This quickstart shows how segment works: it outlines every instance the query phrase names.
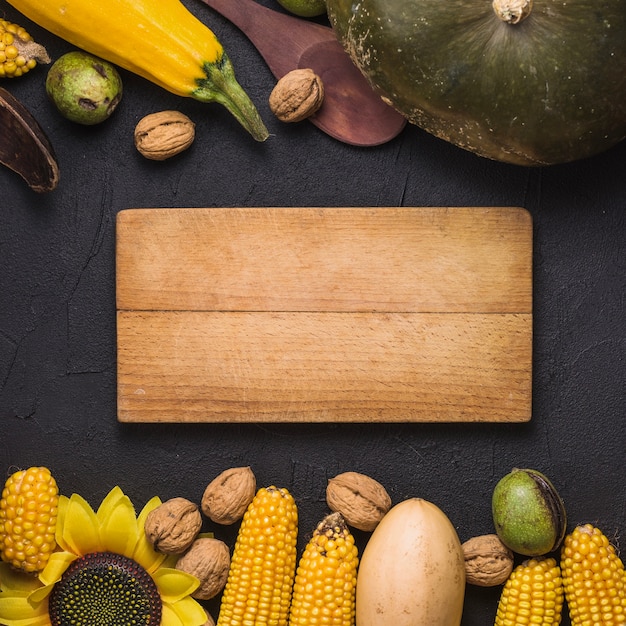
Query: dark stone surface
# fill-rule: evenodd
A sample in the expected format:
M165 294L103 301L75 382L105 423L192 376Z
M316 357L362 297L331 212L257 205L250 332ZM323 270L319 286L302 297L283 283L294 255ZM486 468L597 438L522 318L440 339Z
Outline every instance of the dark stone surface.
M200 498L206 483L227 466L251 464L260 483L290 487L300 506L301 544L325 511L325 480L340 471L362 471L384 483L395 502L415 495L434 501L451 517L461 539L493 531L489 502L495 482L513 467L532 467L549 475L566 502L571 524L590 521L600 525L610 537L619 537L626 527L626 491L622 461L626 443L626 186L625 181L626 143L588 160L547 168L527 169L484 160L410 127L384 147L361 149L335 142L309 123L287 126L273 119L266 102L274 80L262 59L239 31L200 3L185 3L214 29L231 55L240 82L258 106L273 136L264 144L256 144L222 107L178 98L122 70L125 97L112 118L98 127L81 127L60 118L44 95L45 68L3 84L31 110L51 139L61 167L61 182L53 193L38 196L7 168L0 170L0 466L3 472L40 463L52 468L64 493L79 492L95 506L113 485L120 484L139 508L152 496ZM211 207L215 206L524 206L532 213L534 227L534 328L533 417L528 424L124 425L116 422L115 279L115 215L122 209L137 207ZM166 108L180 109L196 122L197 138L190 151L162 163L146 161L134 149L131 130L143 115ZM468 588L463 626L492 624L500 589ZM56 56L73 48L22 18L5 0L0 0L0 13L24 26ZM231 542L235 529L215 529L218 535Z

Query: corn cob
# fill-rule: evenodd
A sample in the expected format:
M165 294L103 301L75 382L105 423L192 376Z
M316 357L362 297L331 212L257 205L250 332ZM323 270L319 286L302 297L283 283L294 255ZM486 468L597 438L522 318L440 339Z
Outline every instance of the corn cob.
M217 626L286 626L288 617L297 558L296 549L298 526L298 513L295 501L287 489L272 486L259 489L245 512L236 540L226 585L222 597Z
M508 578L502 591L495 619L495 626L548 625L558 625L561 621L564 593L563 584L560 569L555 559L551 557L537 557L525 561L516 567Z
M319 523L305 549L297 567L289 619L289 626L353 626L355 622L355 604L358 552L354 539L341 513L334 513L327 516Z
M577 526L565 539L561 552L561 567L563 574L565 594L572 626L602 625L609 626L626 623L626 575L623 564L614 547L602 531L590 524Z
M38 62L49 63L50 59L44 47L34 41L29 33L21 26L0 18L0 78L20 77L36 66Z
M0 546L2 560L23 571L33 573L42 571L56 546L55 534L58 503L58 488L56 482L49 469L44 467L33 467L13 473L6 481L0 501Z

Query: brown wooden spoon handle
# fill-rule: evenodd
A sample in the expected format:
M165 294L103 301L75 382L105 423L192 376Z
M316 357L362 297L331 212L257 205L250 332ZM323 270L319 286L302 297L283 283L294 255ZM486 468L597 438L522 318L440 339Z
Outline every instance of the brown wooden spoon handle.
M297 67L299 58L308 47L322 41L336 40L336 36L331 28L306 20L272 10L252 0L202 0L204 3L230 21L242 31L255 46L275 76L279 78Z

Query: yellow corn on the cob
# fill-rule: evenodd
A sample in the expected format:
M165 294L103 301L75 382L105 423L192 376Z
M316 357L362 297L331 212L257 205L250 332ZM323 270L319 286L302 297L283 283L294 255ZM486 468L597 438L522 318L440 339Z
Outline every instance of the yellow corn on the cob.
M19 77L35 67L38 62L49 63L50 59L44 47L34 42L31 36L23 27L0 18L0 78Z
M538 557L524 561L515 568L504 585L498 606L495 621L495 626L548 625L558 625L561 621L564 593L563 584L560 569L555 559L551 557Z
M561 567L564 581L566 602L568 606L572 626L589 626L593 625L610 626L626 623L626 576L623 563L603 532L591 524L577 526L565 539L561 551Z
M49 469L44 467L33 467L13 473L6 481L0 501L0 547L2 560L9 563L15 568L31 573L38 572L43 569L56 546L55 534L59 495L57 484Z
M353 626L355 622L355 613L356 579L358 560L358 552L354 539L341 513L334 513L324 518L318 525L309 541L299 562L296 573L289 619L289 626Z
M228 577L221 602L217 626L285 626L287 622L297 558L296 549L298 526L298 513L295 501L287 489L272 486L259 489L244 515L234 548Z

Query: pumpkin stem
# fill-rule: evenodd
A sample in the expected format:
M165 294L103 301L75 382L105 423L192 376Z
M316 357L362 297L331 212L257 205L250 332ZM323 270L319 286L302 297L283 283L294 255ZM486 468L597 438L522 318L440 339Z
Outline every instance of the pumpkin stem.
M493 0L492 6L496 14L500 19L509 24L517 24L525 19L531 13L532 7L532 0Z

